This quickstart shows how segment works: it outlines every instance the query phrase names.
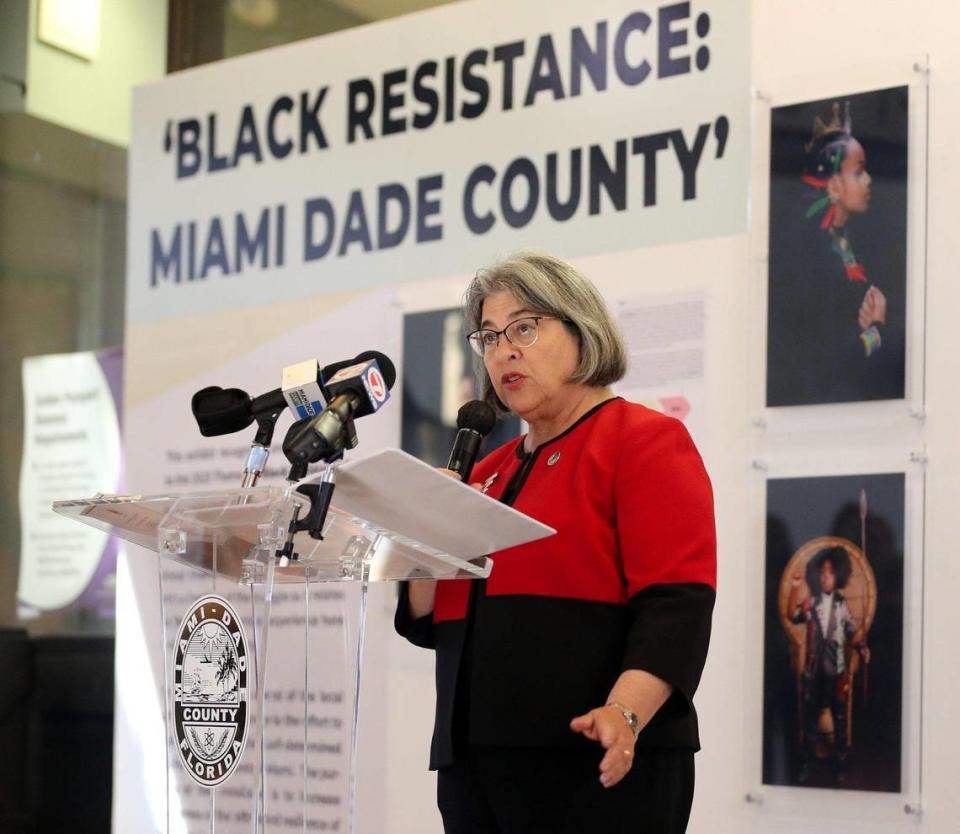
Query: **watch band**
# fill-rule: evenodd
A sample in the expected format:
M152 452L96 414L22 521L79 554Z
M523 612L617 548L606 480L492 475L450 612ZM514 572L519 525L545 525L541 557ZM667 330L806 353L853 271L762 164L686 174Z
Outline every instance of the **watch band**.
M636 741L640 732L639 720L635 712L618 702L611 702L605 705L613 707L620 711L633 733L634 739Z

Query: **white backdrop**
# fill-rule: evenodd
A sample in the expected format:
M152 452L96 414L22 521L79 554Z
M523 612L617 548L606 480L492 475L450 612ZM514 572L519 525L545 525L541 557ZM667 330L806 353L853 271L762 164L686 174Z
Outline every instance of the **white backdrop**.
M746 0L678 4L616 1L593 4L468 2L188 71L136 91L132 130L128 248L126 418L130 489L141 493L237 485L244 435L217 442L200 439L189 415L189 395L205 385L238 386L255 394L277 386L281 367L314 355L325 363L374 347L398 359L403 313L455 305L472 270L517 247L544 248L573 259L594 279L612 305L681 293L706 299L704 400L711 404L702 442L718 487L741 468L746 450L729 396L744 380L728 378L715 358L743 355L749 140L749 9ZM439 831L431 777L426 768L433 703L431 657L391 635L393 589L377 588L372 606L361 746L360 831ZM162 825L163 777L159 699L143 694L149 676L160 687L155 560L138 550L122 566L118 584L117 683L114 830L155 831ZM727 722L734 705L719 670L731 668L740 647L717 641L700 696L705 726ZM398 194L396 185L410 195L411 215L404 240L387 249L378 228L378 194ZM349 84L368 79L377 98L371 117L374 138L348 138ZM358 424L362 454L399 442L399 408L394 406ZM582 76L580 95L572 96L571 45L604 54L605 83ZM411 120L430 111L428 94L414 100L414 78L436 61L437 120L417 130ZM717 489L721 542L743 516L739 494ZM326 148L310 118L301 143L302 93L309 111L324 88L318 112ZM479 79L487 81L488 101L483 114L470 120L459 108L483 101ZM568 219L547 201L567 202L576 180L580 198ZM404 225L396 197L383 217L388 232ZM730 634L737 612L720 605L717 633ZM463 213L467 195L476 215L494 218L484 232ZM448 59L457 108L446 121ZM384 119L409 123L405 130L381 136ZM505 96L507 57L512 53L512 103ZM329 251L320 255L327 232L326 216L336 218ZM721 565L721 587L728 586L733 564ZM548 183L549 154L554 154L558 174ZM403 99L384 114L384 96ZM518 175L511 188L501 187L508 170ZM466 191L472 171L480 176L474 193ZM270 109L278 113L270 149ZM530 204L532 216L506 219ZM418 203L425 211L418 242Z

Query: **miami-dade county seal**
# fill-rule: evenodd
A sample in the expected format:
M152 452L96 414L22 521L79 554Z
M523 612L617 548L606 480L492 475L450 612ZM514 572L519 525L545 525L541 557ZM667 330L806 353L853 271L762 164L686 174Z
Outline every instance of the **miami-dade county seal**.
M181 622L174 654L174 693L173 718L180 760L195 781L206 787L223 783L234 770L242 754L248 727L247 645L245 630L239 617L226 600L216 595L208 595L196 601Z

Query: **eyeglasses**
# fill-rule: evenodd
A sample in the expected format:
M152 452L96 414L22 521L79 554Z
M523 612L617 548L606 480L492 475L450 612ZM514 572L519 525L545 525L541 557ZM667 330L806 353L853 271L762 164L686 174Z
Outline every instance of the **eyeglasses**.
M557 320L570 324L569 320L550 316L531 316L517 319L511 322L501 330L479 329L467 335L467 339L476 354L482 357L494 351L499 344L500 336L503 335L513 345L524 348L529 347L536 343L539 333L539 321L544 320Z

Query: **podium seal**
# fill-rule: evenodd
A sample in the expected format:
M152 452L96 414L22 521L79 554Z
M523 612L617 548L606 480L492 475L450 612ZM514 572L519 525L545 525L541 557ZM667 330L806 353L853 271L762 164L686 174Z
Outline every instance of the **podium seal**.
M226 600L216 595L209 595L195 601L182 620L177 636L173 668L174 693L173 718L180 761L196 782L207 787L221 784L231 775L241 756L246 738L248 725L247 648L246 634L241 620Z

